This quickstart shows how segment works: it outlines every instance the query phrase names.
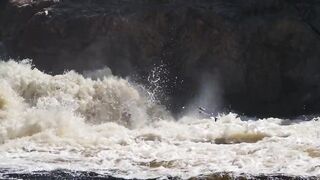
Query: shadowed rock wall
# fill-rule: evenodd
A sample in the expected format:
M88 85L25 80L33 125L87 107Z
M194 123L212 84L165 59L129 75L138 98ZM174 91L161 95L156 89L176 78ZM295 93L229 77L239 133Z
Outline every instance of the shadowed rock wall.
M164 64L168 72L163 74L166 79L161 85L165 88L164 92L170 98L165 102L174 112L178 112L183 105L187 104L202 93L204 83L212 83L216 86L212 92L213 96L222 96L219 103L206 104L209 108L217 106L221 110L229 109L249 115L262 116L294 116L302 114L320 113L320 2L315 0L188 0L61 0L11 0L0 5L2 13L0 30L8 53L11 57L32 58L38 68L54 73L62 72L66 69L75 69L79 71L98 68L106 65L110 67L116 75L125 76L134 74L144 78L137 79L147 85L146 77L154 66Z

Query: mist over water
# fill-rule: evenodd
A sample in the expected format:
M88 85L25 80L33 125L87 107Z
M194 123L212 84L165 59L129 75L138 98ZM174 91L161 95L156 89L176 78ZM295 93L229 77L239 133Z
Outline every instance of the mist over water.
M31 60L16 62L11 60L7 62L0 62L0 168L15 172L48 171L58 169L89 171L125 178L151 178L173 176L185 178L218 172L226 172L255 174L259 173L270 174L281 173L291 175L303 176L320 175L320 122L317 117L309 121L290 121L274 118L254 120L245 120L232 113L219 115L216 122L209 117L199 116L195 110L199 104L204 106L214 113L220 102L218 85L213 82L204 81L201 95L194 100L186 110L186 114L175 120L166 109L155 99L154 94L158 89L153 92L149 89L112 75L112 70L105 68L95 71L88 71L81 74L71 71L55 76L41 72L31 65ZM156 75L150 79L156 82L160 80ZM209 92L215 91L216 96L208 96Z

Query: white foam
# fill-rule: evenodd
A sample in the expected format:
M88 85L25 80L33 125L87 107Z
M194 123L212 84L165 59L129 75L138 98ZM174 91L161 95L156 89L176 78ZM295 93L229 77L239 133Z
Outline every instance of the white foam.
M75 170L93 171L103 173L109 173L115 176L131 178L149 178L163 176L179 176L183 178L222 171L253 174L262 173L282 173L292 175L320 175L320 121L315 120L282 125L284 120L271 118L254 121L243 121L234 114L221 115L216 123L210 119L201 119L190 116L186 116L178 120L173 120L161 106L154 104L141 92L127 81L110 75L106 77L93 80L71 71L61 75L52 76L41 72L31 66L29 61L20 62L0 62L0 168L7 168L18 171L52 170L59 168Z

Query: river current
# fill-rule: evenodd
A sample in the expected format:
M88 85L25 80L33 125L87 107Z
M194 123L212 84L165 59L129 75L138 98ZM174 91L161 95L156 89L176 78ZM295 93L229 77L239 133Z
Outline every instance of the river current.
M287 120L275 118L257 119L244 118L233 113L218 115L217 121L211 118L189 113L179 118L173 118L163 106L154 102L149 96L145 88L129 81L112 75L108 69L88 73L84 75L71 71L58 75L51 75L43 73L32 66L29 60L18 62L12 61L0 62L0 168L13 173L28 173L61 169L73 171L87 171L124 178L142 178L175 177L186 178L220 172L229 172L235 174L245 173L254 175L259 174L283 174L291 176L320 176L320 120L314 118L307 121L297 120Z

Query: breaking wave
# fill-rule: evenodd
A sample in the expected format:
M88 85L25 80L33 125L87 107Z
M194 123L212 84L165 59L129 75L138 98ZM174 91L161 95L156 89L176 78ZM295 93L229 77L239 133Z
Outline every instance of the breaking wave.
M177 119L172 118L164 107L154 102L146 90L126 80L113 76L110 69L104 69L93 72L86 72L84 76L78 73L71 71L55 76L43 73L31 65L31 61L27 60L16 62L11 60L7 62L0 62L0 168L16 172L48 171L58 169L64 169L82 171L92 171L103 174L109 174L120 177L133 178L150 178L168 176L176 176L184 178L218 172L248 173L252 174L261 173L269 174L278 173L293 175L320 175L320 121L316 118L309 121L292 121L288 123L281 119L273 118L254 120L244 120L232 113L218 116L216 123L213 119L190 115Z

